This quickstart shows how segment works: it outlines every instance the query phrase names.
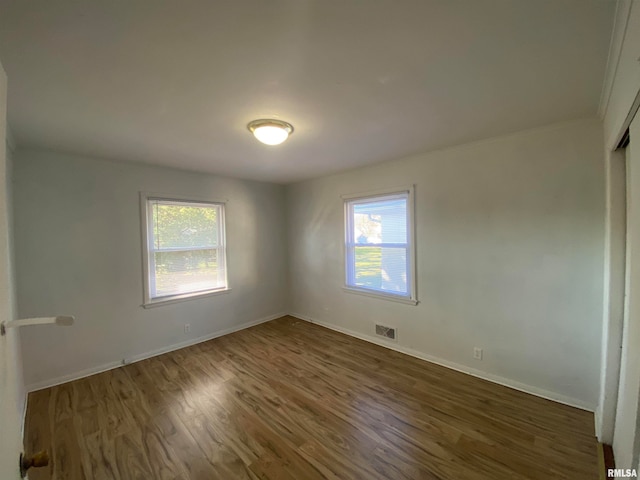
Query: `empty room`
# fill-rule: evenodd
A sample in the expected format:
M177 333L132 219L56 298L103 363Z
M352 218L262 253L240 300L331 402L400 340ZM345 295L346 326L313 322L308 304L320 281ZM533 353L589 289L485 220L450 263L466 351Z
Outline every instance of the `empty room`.
M631 0L133 0L0 0L0 155L0 479L234 480L399 479L456 480L637 478L640 467L640 223L640 94L640 4Z

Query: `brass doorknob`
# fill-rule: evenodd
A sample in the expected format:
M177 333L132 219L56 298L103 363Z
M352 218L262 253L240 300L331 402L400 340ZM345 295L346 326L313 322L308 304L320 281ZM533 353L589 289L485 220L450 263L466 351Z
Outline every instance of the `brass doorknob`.
M28 470L32 467L38 468L50 465L49 464L49 455L47 451L43 450L31 456L29 456L22 454L20 456L20 471L23 479L26 475Z

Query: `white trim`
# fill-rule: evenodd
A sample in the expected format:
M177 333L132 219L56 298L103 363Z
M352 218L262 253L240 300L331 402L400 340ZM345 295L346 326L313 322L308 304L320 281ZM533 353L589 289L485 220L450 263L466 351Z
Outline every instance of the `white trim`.
M526 393L549 400L591 412L594 412L595 406L580 400L503 377L472 368L446 360L406 347L401 346L393 342L384 340L378 337L364 334L348 329L327 323L315 320L305 315L297 313L290 313L289 315L305 321L319 325L324 327L389 349L457 371L501 385Z
M11 153L15 153L16 147L15 137L14 136L8 124L6 126L6 134L5 139L6 145L8 149Z
M369 198L379 196L384 196L396 194L411 193L413 189L413 185L406 185L390 188L386 188L371 190L369 191L351 194L344 194L339 197L345 200L352 200L362 198Z
M598 113L602 120L606 115L611 97L620 61L621 54L629 21L631 9L633 2L629 1L625 9L623 4L626 2L617 1L614 16L612 33L609 48L604 81L599 104Z
M612 445L618 396L625 303L625 289L627 212L626 167L625 151L619 149L605 153L605 224L603 276L603 312L601 361L596 431L599 441Z
M635 117L640 107L640 90L638 90L633 102L627 115L615 139L615 143L611 147L612 150L615 150L620 143Z
M415 185L406 185L397 187L380 189L358 193L340 195L344 203L344 217L343 222L344 234L342 247L343 269L343 288L345 292L358 294L376 298L414 305L418 305L417 292L417 273L415 213ZM407 281L409 288L408 295L400 295L378 291L373 289L359 288L354 285L349 285L348 281L355 276L351 268L347 246L352 240L353 233L350 221L350 206L359 200L374 201L376 197L391 197L395 195L402 196L407 198L407 269Z
M26 417L27 413L28 401L28 391L25 390L22 407L22 414L21 433L21 437L23 441L24 445L25 435Z
M168 193L150 192L142 191L139 193L145 195L148 199L173 200L184 202L204 203L219 204L227 204L229 199L223 198L219 198L203 197Z
M602 443L607 443L602 441L602 427L601 420L600 407L598 406L594 411L594 415L595 433L597 440Z
M146 309L151 308L159 307L164 305L182 302L194 299L195 298L204 298L232 292L230 288L224 288L222 289L210 290L197 292L193 292L181 295L173 295L163 300L161 296L159 299L151 300L150 303L142 304L142 307Z
M82 370L51 379L37 382L26 386L27 392L30 393L47 388L52 387L80 379L117 368L123 365L121 360L102 364L102 365Z
M195 338L139 354L117 361L111 362L54 378L34 383L26 386L26 391L29 393L83 378L117 368L121 366L164 354L213 339L222 336L242 330L286 316L286 313L282 312L275 314L229 328L217 331L207 335Z
M413 305L417 305L419 302L415 299L405 296L379 292L367 289L360 289L348 286L343 286L342 288L345 292L353 294L361 295L373 298L384 300L392 301L405 304Z
M401 346L391 340L387 341L324 322L320 322L302 314L281 312L263 318L182 342L143 353L118 361L110 362L105 364L47 380L34 383L26 386L26 392L29 393L83 378L117 368L123 365L136 362L203 342L280 318L287 315L369 342L432 363L520 391L563 404L595 413L595 407L580 400L552 392L499 376L478 370Z
M218 200L171 194L164 194L139 191L140 205L141 234L142 248L143 295L142 306L146 308L151 308L201 297L216 295L230 291L227 272L225 209L227 200ZM218 207L218 237L217 254L218 267L222 267L224 278L224 287L161 297L152 297L150 292L155 291L155 278L149 274L155 270L154 261L154 255L150 254L151 249L150 242L153 236L153 221L148 203L153 200L164 201L186 204L208 204ZM218 268L218 280L220 280L220 268ZM222 249L222 255L219 254Z
M418 281L417 268L417 236L415 204L415 185L409 185L409 195L407 205L408 210L407 215L409 221L407 227L407 236L410 243L409 253L411 257L409 263L409 272L407 272L410 277L411 294L410 299L418 304L417 291L418 293L417 285Z

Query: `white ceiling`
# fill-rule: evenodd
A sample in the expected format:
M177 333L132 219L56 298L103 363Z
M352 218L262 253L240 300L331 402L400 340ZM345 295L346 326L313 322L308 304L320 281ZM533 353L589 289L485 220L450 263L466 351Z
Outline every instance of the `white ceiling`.
M555 122L596 114L604 74L615 3L607 0L182 0L0 0L0 58L9 77L9 123L18 144L121 160L138 161L212 173L285 183ZM294 124L295 132L287 142L274 148L259 144L245 128L250 119L276 117Z

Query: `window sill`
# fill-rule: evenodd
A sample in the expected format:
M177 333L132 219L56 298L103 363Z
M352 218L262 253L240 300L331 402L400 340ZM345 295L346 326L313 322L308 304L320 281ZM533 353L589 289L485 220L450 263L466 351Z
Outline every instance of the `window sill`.
M419 303L416 299L412 299L408 297L404 297L396 295L390 294L379 293L368 290L349 287L344 286L343 289L346 293L361 295L369 297L401 303L415 306Z
M141 306L146 309L153 308L175 303L182 302L199 298L208 297L212 296L219 295L231 292L231 288L222 289L200 292L195 292L186 294L167 297L161 299L148 301Z

